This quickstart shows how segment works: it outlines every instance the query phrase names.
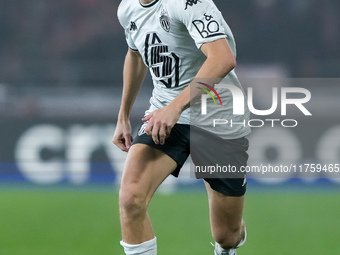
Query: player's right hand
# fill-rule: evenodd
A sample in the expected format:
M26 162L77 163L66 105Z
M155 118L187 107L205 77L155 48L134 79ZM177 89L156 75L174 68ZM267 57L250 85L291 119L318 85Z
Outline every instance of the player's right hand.
M115 145L123 151L128 152L131 146L133 139L132 134L131 136L132 131L130 122L129 121L127 122L118 122L116 127L115 132L113 136L112 141Z

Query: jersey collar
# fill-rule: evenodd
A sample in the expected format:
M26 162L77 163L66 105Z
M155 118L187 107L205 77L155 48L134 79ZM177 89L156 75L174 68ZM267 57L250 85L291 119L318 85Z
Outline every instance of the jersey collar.
M143 4L139 1L140 5L145 8L147 8L151 7L156 4L159 0L154 0L150 3L145 5Z

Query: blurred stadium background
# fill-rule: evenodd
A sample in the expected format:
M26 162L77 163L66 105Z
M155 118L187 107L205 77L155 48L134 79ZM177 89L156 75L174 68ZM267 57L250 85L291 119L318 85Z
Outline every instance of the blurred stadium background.
M125 155L111 144L122 90L122 65L127 48L124 35L116 17L119 0L37 0L33 1L13 0L0 0L0 238L0 255L61 254L65 255L90 254L123 254L119 245L120 235L117 203L117 191ZM281 81L284 86L302 81L312 93L312 99L308 106L314 118L303 118L295 112L292 117L299 119L299 128L291 129L278 128L253 130L251 154L259 162L278 164L288 159L293 164L340 162L339 80L340 64L340 2L335 0L244 0L236 1L214 0L234 32L238 48L238 73L240 77L257 79L256 104L265 107L269 89L264 85L269 81ZM340 226L338 217L340 210L339 198L340 180L323 172L310 178L296 175L275 179L250 178L245 208L245 219L248 223L249 241L238 254L340 254L338 238ZM206 199L202 183L189 177L189 162L179 179L169 178L162 186L150 208L159 242L159 254L212 254ZM134 108L132 121L136 129L146 107L152 86L148 76Z

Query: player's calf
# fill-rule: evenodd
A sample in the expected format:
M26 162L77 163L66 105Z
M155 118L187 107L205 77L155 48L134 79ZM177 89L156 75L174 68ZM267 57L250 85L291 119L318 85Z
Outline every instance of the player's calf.
M229 230L225 229L221 231L216 231L216 229L213 233L213 236L217 244L218 243L221 248L226 250L239 247L245 243L246 235L246 230L243 219L239 227L232 230L228 229Z
M246 229L244 225L244 224L243 220L241 226L242 229L241 234L237 240L239 240L235 243L237 244L230 242L231 238L230 240L224 243L222 241L221 243L215 242L215 246L214 255L236 255L236 248L238 248L242 246L245 243L247 235L246 233ZM226 240L228 239L223 239Z
M122 185L120 191L119 197L120 197L119 205L120 209L120 218L122 234L123 240L126 244L133 245L141 244L154 238L154 236L150 220L147 214L147 207L149 202L149 198L139 189L135 189L134 185ZM134 249L132 246L128 250Z
M234 234L229 233L228 235L217 237L214 238L216 242L217 243L222 247L220 248L227 249L225 250L235 248L240 242L240 237L239 233L232 233Z

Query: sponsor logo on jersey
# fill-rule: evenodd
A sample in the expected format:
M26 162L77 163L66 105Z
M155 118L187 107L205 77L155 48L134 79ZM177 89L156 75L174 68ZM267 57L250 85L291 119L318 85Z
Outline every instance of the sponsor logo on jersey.
M135 22L131 21L130 23L130 27L129 30L132 31L136 31L137 30L137 26Z
M216 21L212 15L205 13L203 18L199 20L195 20L192 22L195 27L201 36L203 38L207 38L216 36L221 35L223 35L224 34L220 32L220 26L218 22Z
M163 10L159 19L160 20L160 24L163 29L167 32L171 31L170 30L170 22L167 12L164 10Z
M192 6L198 4L196 3L201 3L201 1L199 0L187 0L186 3L185 10L187 10L188 6Z
M178 56L174 53L169 50L169 46L163 43L159 36L155 33L148 33L145 39L144 54L144 58L146 65L150 68L153 79L157 80L163 84L168 88L177 87L179 86L179 64L180 60Z

